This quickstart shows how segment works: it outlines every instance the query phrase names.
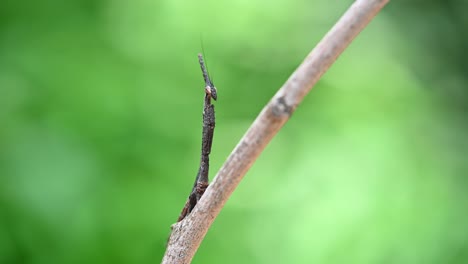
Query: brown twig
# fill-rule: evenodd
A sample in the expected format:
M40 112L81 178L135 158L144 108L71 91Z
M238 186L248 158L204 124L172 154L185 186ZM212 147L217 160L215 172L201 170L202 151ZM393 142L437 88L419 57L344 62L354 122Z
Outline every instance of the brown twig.
M305 96L324 73L357 35L364 28L389 0L356 0L335 25L312 51L298 68L264 108L230 155L207 190L190 215L182 221L172 225L172 231L162 263L190 263L195 253L209 228L232 193L248 170L266 146L288 119Z

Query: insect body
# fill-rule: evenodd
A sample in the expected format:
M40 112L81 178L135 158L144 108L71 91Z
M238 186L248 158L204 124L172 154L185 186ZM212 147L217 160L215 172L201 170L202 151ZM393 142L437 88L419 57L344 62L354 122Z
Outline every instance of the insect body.
M215 125L215 115L214 106L211 102L211 98L217 101L217 91L210 78L207 71L201 53L198 56L205 83L205 92L203 116L202 148L200 165L192 190L186 203L178 219L179 222L184 219L193 209L204 193L209 184L208 174L209 170L209 156L211 149Z

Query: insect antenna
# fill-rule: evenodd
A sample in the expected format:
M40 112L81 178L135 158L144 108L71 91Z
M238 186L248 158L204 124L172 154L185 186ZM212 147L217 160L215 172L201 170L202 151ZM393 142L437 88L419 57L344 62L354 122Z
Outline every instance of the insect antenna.
M202 54L204 58L204 63L205 61L206 68L208 75L210 81L213 86L214 86L214 80L211 75L209 69L204 49L204 44L202 36L200 36L201 46L202 50Z

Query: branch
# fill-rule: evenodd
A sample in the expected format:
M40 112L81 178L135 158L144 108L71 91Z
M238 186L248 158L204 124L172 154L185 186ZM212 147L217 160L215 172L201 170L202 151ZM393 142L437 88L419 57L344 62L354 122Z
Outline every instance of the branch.
M335 25L312 51L281 88L264 108L230 155L192 212L182 221L172 225L172 232L168 242L168 246L162 263L190 263L195 253L211 225L234 190L265 147L287 121L298 105L319 79L351 42L389 0L356 0Z

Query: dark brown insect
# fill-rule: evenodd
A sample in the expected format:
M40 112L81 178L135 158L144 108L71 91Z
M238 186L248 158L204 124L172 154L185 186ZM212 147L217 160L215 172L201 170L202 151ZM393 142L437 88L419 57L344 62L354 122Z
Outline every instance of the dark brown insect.
M178 222L182 220L191 212L206 190L209 184L209 180L208 176L209 170L209 155L211 151L212 144L215 125L215 115L214 106L211 102L211 98L217 101L217 91L207 71L202 55L198 54L199 61L205 83L205 94L203 116L202 148L201 153L201 157L199 169L191 192L187 201L178 219Z

